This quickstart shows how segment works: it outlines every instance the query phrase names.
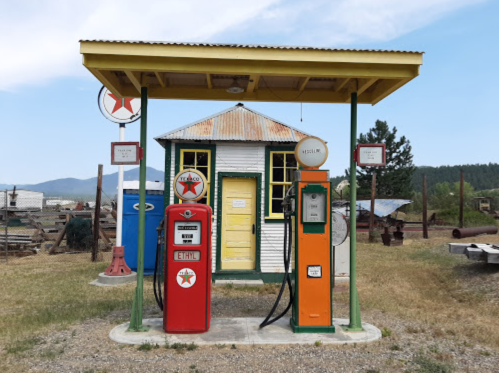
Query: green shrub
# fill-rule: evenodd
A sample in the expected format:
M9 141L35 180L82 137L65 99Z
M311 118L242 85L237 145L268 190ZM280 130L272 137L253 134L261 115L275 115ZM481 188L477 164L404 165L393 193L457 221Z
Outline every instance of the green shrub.
M464 227L472 227L492 225L496 225L496 222L494 218L483 213L478 211L465 208L463 214L463 219ZM443 219L445 225L458 226L459 222L459 207L452 207L452 208L441 210L437 212L437 219Z

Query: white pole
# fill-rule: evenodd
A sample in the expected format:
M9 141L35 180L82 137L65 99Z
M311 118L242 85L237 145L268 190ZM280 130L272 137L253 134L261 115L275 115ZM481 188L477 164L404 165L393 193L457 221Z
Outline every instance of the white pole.
M119 165L118 193L117 210L117 214L116 237L116 246L122 246L122 229L123 207L123 191L124 169L124 165ZM122 142L125 140L125 123L121 123L119 129L119 141Z

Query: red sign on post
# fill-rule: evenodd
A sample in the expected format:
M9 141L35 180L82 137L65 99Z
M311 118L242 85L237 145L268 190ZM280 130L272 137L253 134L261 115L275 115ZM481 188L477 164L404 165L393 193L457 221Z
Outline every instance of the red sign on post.
M364 167L369 166L386 166L386 144L358 144L356 149L354 152L354 159L358 166Z
M112 142L111 145L111 165L137 165L143 157L143 149L139 146L139 142Z

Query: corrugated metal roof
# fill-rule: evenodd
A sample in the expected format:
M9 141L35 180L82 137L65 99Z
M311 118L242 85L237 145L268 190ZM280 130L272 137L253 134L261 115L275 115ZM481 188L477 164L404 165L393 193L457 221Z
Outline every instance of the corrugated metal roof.
M410 200L396 199L375 199L375 203L374 214L379 217L384 217L390 214L399 208L407 204L414 203ZM371 200L361 200L356 202L359 208L371 212ZM346 207L334 208L333 211L338 212L344 215L346 214Z
M113 43L136 44L166 45L185 46L221 47L242 48L269 49L307 50L333 51L374 52L412 53L425 53L423 52L396 50L368 49L350 49L332 48L324 47L302 46L275 45L255 44L241 44L219 43L188 42L162 41L146 41L124 40L118 40L85 39L78 42L98 42Z
M255 141L278 142L298 142L309 134L278 121L244 106L240 103L235 106L208 117L182 127L173 130L155 138L160 143L165 140L207 140L230 141Z

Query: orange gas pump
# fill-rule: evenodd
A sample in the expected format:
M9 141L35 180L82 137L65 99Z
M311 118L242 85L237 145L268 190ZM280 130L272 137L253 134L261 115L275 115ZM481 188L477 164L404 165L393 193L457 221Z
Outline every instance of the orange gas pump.
M295 172L293 187L289 189L283 204L285 220L284 259L284 266L285 272L281 290L272 311L259 327L264 327L279 319L292 307L292 313L290 324L294 333L334 333L332 310L332 294L333 280L331 242L331 200L332 190L328 171L317 169L326 161L328 153L327 146L321 139L314 137L307 137L299 142L295 149L295 157L303 169ZM270 319L278 304L287 283L290 294L290 302L284 312L273 319Z

